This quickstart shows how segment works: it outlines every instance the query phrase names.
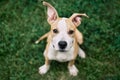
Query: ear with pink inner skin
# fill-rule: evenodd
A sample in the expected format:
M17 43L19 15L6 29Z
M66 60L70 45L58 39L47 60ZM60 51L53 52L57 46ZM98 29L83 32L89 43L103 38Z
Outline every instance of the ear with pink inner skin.
M81 23L82 18L81 20L81 18L82 16L87 17L89 17L85 14L74 13L70 18L70 19L74 24L77 28Z
M48 18L47 19L48 23L50 23L50 24L54 22L58 17L58 14L55 8L50 4L44 1L43 0L43 5L47 6L47 14Z

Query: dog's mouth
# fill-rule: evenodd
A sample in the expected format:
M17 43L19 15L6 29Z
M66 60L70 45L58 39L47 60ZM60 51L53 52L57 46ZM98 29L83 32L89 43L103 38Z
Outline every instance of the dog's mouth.
M57 51L61 52L67 52L67 50L63 49L61 49Z
M57 49L56 51L61 52L67 52L69 50L63 49L59 49L61 48ZM53 47L54 48L55 48L54 44Z

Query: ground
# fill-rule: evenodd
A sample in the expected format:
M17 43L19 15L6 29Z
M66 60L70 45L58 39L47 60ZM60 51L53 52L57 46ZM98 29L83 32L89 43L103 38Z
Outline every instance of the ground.
M82 24L77 28L83 33L84 37L84 44L80 45L82 49L86 52L86 58L82 59L78 56L75 64L78 68L79 72L78 76L74 77L70 76L68 72L67 65L67 63L60 63L56 61L52 61L51 67L48 73L44 75L40 75L38 72L38 68L44 64L44 60L43 53L46 44L46 40L44 40L37 45L34 42L42 35L50 30L50 27L48 23L47 24L46 10L45 6L42 5L42 0L0 0L0 79L3 80L120 80L120 25L120 1L118 0L63 0L45 0L47 1L53 5L57 10L59 14L59 16L70 17L73 13L77 12L78 13L85 13L90 17L88 18L83 18Z

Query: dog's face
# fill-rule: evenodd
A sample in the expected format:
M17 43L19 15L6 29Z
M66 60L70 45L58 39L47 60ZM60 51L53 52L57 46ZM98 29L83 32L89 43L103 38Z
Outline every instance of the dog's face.
M71 47L72 47L74 42L75 36L74 37L76 27L74 25L68 18L59 18L61 19L57 19L53 24L52 22L51 29L52 41L51 42L53 46L54 49L58 51L64 52L65 51L69 51Z
M53 6L48 3L44 2L43 5L47 6L47 16L48 16L47 20L48 22L51 26L51 39L52 37L51 42L54 49L62 52L67 51L71 50L70 49L73 45L75 40L76 34L76 27L78 27L80 25L81 21L81 16L86 16L87 18L87 15L85 14L74 13L70 18L59 18L59 17L56 10Z

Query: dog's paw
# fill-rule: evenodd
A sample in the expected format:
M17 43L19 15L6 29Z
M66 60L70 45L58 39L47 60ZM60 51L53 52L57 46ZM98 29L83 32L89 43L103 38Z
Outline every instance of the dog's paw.
M48 71L50 66L48 65L44 65L39 68L39 72L40 74L44 74L48 72L46 71Z
M82 58L85 58L86 56L84 51L80 48L79 49L78 55Z
M75 65L71 66L68 67L70 75L75 76L77 76L78 72L78 70L75 66Z

